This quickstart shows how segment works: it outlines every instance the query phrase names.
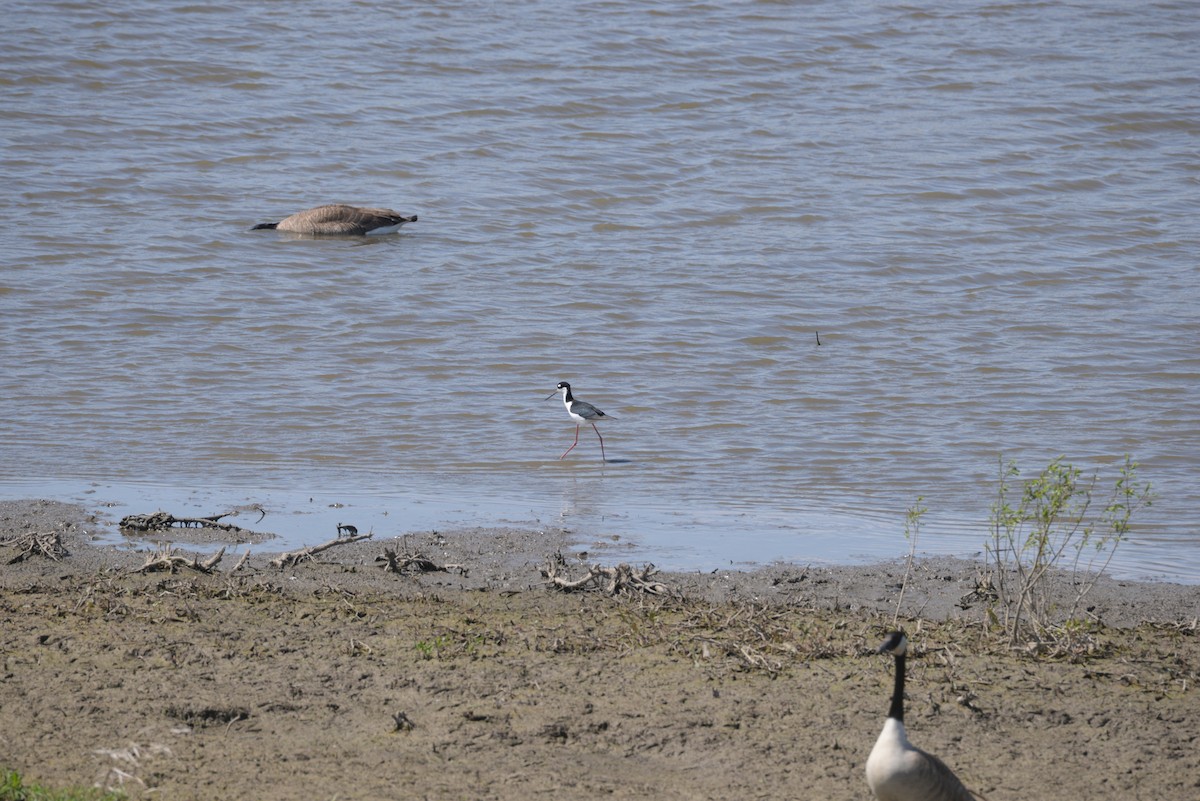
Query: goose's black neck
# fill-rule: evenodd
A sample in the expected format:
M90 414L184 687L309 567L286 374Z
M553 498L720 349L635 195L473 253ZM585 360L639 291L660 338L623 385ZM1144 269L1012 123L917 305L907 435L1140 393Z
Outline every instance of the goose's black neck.
M906 655L900 654L894 657L895 665L895 675L894 688L888 717L903 723L904 713L904 696Z

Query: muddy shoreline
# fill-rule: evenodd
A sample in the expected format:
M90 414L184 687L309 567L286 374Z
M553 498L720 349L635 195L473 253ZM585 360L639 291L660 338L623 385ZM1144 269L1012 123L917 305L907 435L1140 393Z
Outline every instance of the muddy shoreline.
M47 500L0 503L0 543L34 531L56 530L69 555L57 561L38 554L11 565L17 545L0 546L0 764L49 785L118 785L137 798L525 798L531 796L729 798L868 798L862 767L886 712L891 664L869 653L894 615L904 562L842 568L778 565L759 570L657 575L667 595L566 592L549 587L541 568L555 556L563 573L578 578L593 564L616 564L619 554L571 551L565 532L472 528L337 545L292 567L273 567L269 542L255 544L245 563L227 555L209 574L190 569L139 572L149 555L91 544L87 509ZM984 632L985 605L971 598L982 567L966 560L920 559L909 581L900 614L918 649L911 666L908 724L913 741L943 757L969 785L990 798L1137 797L1188 798L1200 796L1200 751L1197 741L1200 587L1101 579L1085 598L1090 651L1050 660L1000 646ZM383 570L385 548L452 569L395 574ZM180 543L170 553L188 559L214 552L209 540L195 551ZM1076 591L1063 580L1064 605Z

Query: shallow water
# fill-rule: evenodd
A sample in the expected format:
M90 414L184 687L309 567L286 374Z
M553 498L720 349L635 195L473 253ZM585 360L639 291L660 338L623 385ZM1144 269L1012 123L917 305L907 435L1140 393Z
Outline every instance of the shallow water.
M350 505L383 534L469 522L569 526L585 541L620 536L639 556L690 569L780 559L840 562L903 554L904 510L923 497L922 551L971 555L982 548L1001 455L1033 474L1060 453L1110 487L1127 452L1159 495L1113 563L1118 574L1200 581L1200 279L1197 274L1200 12L1194 4L955 4L949 9L834 3L586 3L570 16L545 0L503 4L295 6L47 3L11 12L0 35L5 247L0 257L0 492L159 506L196 496L218 508L267 498L279 509L315 496ZM247 228L329 200L387 206L421 217L397 235L373 240L303 240ZM574 430L559 402L542 400L561 379L608 413L605 464L590 428L564 462ZM334 508L290 529L295 541L326 535Z

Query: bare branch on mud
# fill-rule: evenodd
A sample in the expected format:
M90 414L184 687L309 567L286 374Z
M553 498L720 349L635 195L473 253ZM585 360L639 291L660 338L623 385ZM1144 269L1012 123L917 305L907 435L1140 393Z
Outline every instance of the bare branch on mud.
M228 516L229 513L198 518L178 517L166 512L160 511L147 515L138 514L125 516L119 523L120 529L141 532L164 531L173 527L188 528L213 528L233 532L251 532L233 524L220 522L220 518Z
M764 670L773 676L782 669L782 661L778 659L770 659L761 647L757 647L741 642L716 639L712 637L696 636L693 640L701 644L701 652L705 658L711 657L713 649L721 650L725 655L740 659L747 668Z
M203 560L198 557L187 557L173 553L169 545L165 550L158 550L147 556L146 564L130 572L137 573L146 573L158 571L176 572L182 568L186 568L207 574L211 574L216 566L221 560L225 550L224 546L215 554Z
M297 565L301 562L311 558L316 554L336 546L371 538L374 533L368 532L367 534L345 537L339 537L321 544L297 551L284 553L271 560L270 564L275 567L284 568Z
M201 568L207 572L211 572L220 561L223 556L225 549L224 545L219 551L208 559L200 563Z
M552 587L566 591L576 591L590 588L601 589L610 595L635 592L657 595L669 594L669 588L661 582L650 579L660 571L652 564L647 564L637 571L624 562L612 568L596 565L591 566L583 577L574 580L566 574L566 562L560 553L548 558L541 571Z
M1 546L15 547L19 549L18 554L9 560L7 564L15 564L36 555L40 555L55 561L59 561L69 554L61 542L61 534L58 530L47 532L27 532L12 539L0 542Z
M403 573L446 572L457 572L465 577L469 571L465 566L457 564L449 564L439 565L421 554L408 552L400 553L392 549L385 547L382 555L376 557L375 562L384 562L383 566L384 572Z
M970 609L975 602L994 603L999 600L999 595L995 587L992 575L977 574L975 578L975 586L971 591L961 596L957 605L963 609Z
M249 558L251 550L247 549L239 560L234 566L230 572L236 572L243 568L247 562Z

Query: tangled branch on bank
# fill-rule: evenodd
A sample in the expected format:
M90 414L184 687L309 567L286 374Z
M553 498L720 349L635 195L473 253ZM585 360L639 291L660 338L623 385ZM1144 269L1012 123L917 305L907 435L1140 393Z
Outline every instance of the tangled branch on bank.
M421 554L408 552L400 553L392 549L385 547L382 555L376 557L375 562L384 562L382 566L385 572L402 573L447 572L456 572L466 577L468 570L465 566L458 564L449 564L439 565Z
M202 573L211 574L222 558L225 551L224 546L215 554L203 560L198 557L186 557L173 552L169 544L165 550L157 550L147 556L145 564L130 572L137 573L146 573L160 571L174 573L183 568L190 569Z
M37 555L45 557L55 561L60 561L69 554L61 542L61 532L57 531L41 532L31 531L17 536L9 540L0 541L0 545L18 548L18 553L8 561L8 564L14 564Z
M610 595L635 592L662 595L669 593L668 585L650 579L660 571L652 564L647 564L637 571L625 562L611 568L598 565L589 566L587 573L580 578L573 579L566 575L566 562L560 552L548 558L540 571L552 587L565 591L573 591L591 588L600 589Z
M324 543L292 552L283 553L271 560L270 564L275 567L280 568L295 566L301 562L311 558L316 554L336 546L371 538L374 534L370 532L366 534L335 538Z
M141 532L156 532L165 531L173 527L188 528L212 528L232 532L251 532L231 523L221 523L220 519L229 515L229 513L197 518L185 517L177 517L167 512L159 511L148 515L142 514L129 515L121 519L119 525L122 530Z

